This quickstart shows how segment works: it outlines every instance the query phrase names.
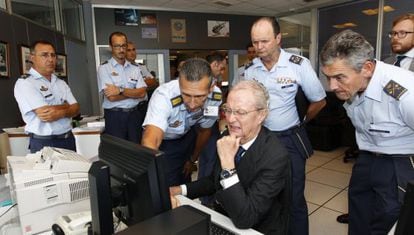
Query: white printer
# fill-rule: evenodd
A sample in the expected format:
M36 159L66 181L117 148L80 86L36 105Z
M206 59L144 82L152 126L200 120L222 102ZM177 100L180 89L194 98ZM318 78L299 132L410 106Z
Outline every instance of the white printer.
M7 158L10 183L11 196L14 203L17 203L19 217L23 234L34 234L51 229L52 224L56 222L57 218L62 215L83 211L90 210L89 193L88 173L91 163L86 159L80 155L70 150L49 147L45 147L40 151L34 154L29 154L24 157L10 156Z

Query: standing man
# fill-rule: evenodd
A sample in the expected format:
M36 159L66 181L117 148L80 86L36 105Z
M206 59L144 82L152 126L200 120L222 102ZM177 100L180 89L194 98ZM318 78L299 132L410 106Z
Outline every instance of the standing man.
M409 70L414 72L414 14L405 14L398 17L393 21L393 25L392 30L388 35L391 41L391 46L392 52L396 54L396 56L389 57L384 60L384 62ZM337 217L337 221L341 223L349 223L349 214L344 214Z
M99 90L104 96L103 104L105 121L105 133L137 143L140 142L142 134L142 123L144 119L147 105L146 85L143 79L138 65L133 64L126 60L127 38L125 34L121 32L113 32L109 38L109 42L112 52L112 58L101 65L98 69L98 84Z
M290 234L308 234L308 216L306 200L304 196L305 178L305 167L306 159L310 157L313 153L313 149L307 136L305 128L302 122L306 122L315 117L318 113L326 104L325 99L326 95L322 86L309 62L306 58L291 54L286 52L280 48L281 40L280 26L274 18L264 17L257 20L253 25L251 29L251 38L258 58L255 58L252 65L245 70L245 80L257 80L264 85L268 90L270 97L270 106L269 115L263 124L269 129L277 134L279 138L288 150L291 159L292 173L292 202L290 224ZM300 121L295 102L295 97L299 87L301 87L310 103L304 119Z
M406 70L374 60L374 49L363 36L350 30L345 30L331 37L321 51L320 58L322 69L328 80L330 87L335 93L339 99L346 101L344 107L355 128L357 142L360 152L353 169L349 187L349 235L370 234L387 234L398 217L407 182L414 179L413 155L414 151L414 109L412 105L414 101L414 94L411 90L414 86L414 74Z
M158 87L155 91L150 101L147 114L143 126L145 129L142 141L142 145L155 149L159 149L165 152L167 164L167 174L170 186L175 185L179 185L190 181L191 174L195 169L195 163L198 159L200 153L210 136L211 128L218 118L218 107L221 103L221 93L219 89L214 86L211 69L209 64L205 60L195 58L187 60L180 71L179 79L171 81Z
M414 71L414 14L409 13L398 17L393 21L393 25L392 30L388 35L391 41L391 48L393 53L395 53L396 57L387 58L385 61L386 62L408 70Z
M76 151L75 140L72 133L71 117L78 115L80 108L69 87L65 82L53 74L56 64L56 54L54 46L50 42L44 41L37 41L30 47L30 58L32 62L32 67L29 71L29 74L23 76L17 80L14 90L14 94L19 106L22 117L26 124L25 131L30 137L29 148L32 153L39 151L45 146L64 148Z
M129 40L127 47L126 56L126 60L135 65L138 65L141 71L141 74L147 86L147 92L153 94L152 93L159 84L156 78L151 74L146 66L135 62L137 56L136 47L134 43L130 41ZM151 96L152 95L148 94L148 99L151 97Z
M209 63L211 68L212 74L214 81L215 85L220 88L221 87L222 77L226 67L226 58L221 54L217 52L214 52L206 57L207 62Z
M247 56L247 60L243 65L238 68L237 73L236 73L232 82L232 86L233 86L239 82L240 80L244 80L244 75L246 68L250 67L253 60L256 56L255 49L251 42L246 46Z

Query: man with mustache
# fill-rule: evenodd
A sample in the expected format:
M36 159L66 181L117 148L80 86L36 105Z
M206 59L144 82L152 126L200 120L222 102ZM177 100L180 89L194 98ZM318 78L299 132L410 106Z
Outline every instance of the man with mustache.
M33 65L28 74L19 78L15 85L14 94L19 106L20 111L26 124L25 131L30 137L29 148L32 153L39 151L45 146L64 148L76 151L75 139L72 133L71 117L76 116L79 112L79 105L73 95L68 85L62 80L53 74L56 64L56 52L54 47L49 41L37 41L30 47L30 59Z
M138 65L133 64L126 60L127 36L121 32L113 32L109 38L109 44L112 51L112 58L99 66L98 71L98 84L99 90L104 96L102 105L104 109L105 125L105 133L137 143L140 142L142 134L142 123L144 119L147 102L146 85Z

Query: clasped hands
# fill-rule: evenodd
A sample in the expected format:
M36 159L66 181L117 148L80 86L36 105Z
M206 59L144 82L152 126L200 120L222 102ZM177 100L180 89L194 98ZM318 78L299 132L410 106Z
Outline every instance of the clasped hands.
M104 93L106 97L108 97L118 95L120 94L120 88L117 86L113 84L107 84L106 82L106 88L104 88Z

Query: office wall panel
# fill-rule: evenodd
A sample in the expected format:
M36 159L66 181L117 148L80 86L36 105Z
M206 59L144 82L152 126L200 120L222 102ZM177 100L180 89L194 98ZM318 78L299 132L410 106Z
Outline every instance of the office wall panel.
M250 28L257 16L228 15L222 14L210 14L183 12L178 12L138 10L139 14L144 13L152 13L156 14L157 20L157 25L147 25L129 26L120 26L115 24L115 18L114 9L110 8L94 8L97 45L108 45L108 36L115 31L125 32L130 40L136 42L139 49L244 49L246 44L250 41ZM208 37L207 32L207 20L229 21L230 27L230 37L224 37L218 38ZM172 43L171 38L170 19L186 19L186 43ZM158 31L158 39L143 39L141 33L142 27L156 27Z

